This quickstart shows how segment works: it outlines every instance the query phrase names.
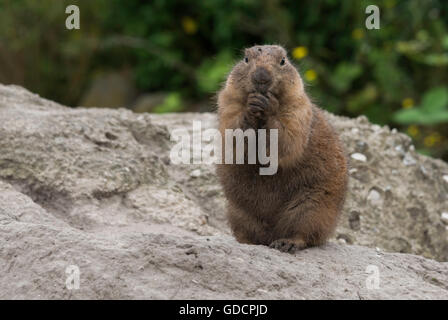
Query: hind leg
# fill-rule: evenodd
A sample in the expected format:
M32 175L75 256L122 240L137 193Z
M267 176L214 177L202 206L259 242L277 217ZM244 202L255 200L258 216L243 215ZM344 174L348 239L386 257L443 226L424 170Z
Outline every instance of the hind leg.
M276 238L270 246L285 252L294 252L309 247L323 244L331 235L335 228L340 211L337 203L334 203L334 198L330 199L329 194L325 192L314 191L312 192L303 192L290 202L286 208L280 213L273 232Z
M266 231L269 226L264 222L259 219L255 216L251 215L236 207L229 203L227 212L228 216L228 220L233 234L238 242L242 243L251 244L262 244L266 245L270 243L272 239L267 231Z

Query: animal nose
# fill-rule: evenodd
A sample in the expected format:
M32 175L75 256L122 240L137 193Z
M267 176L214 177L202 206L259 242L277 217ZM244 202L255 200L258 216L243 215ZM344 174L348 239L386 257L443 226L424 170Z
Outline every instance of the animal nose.
M270 73L270 72L263 67L257 67L255 71L252 76L252 80L254 84L266 85L272 82L272 77Z

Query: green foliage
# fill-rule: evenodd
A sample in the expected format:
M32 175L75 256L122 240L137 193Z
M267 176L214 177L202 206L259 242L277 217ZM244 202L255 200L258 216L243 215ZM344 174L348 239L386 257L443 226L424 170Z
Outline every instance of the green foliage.
M181 95L177 92L171 92L165 99L162 104L159 105L155 107L153 112L156 113L161 113L178 112L183 110Z
M96 64L93 54L93 47L101 37L102 29L109 13L108 0L83 1L57 0L0 0L0 83L13 83L21 85L48 98L70 105L76 104L84 88L92 75L92 65ZM71 4L77 4L81 8L81 29L70 31L66 29L65 24L66 17L65 8Z
M423 97L421 105L411 109L401 110L395 113L394 118L397 122L404 124L412 124L431 125L448 122L448 89L444 87L440 87L429 90Z
M362 66L358 64L352 63L343 62L339 63L334 71L334 73L330 73L328 80L330 84L337 92L342 93L346 92L351 87L352 83L355 79L361 75L362 71Z
M229 51L224 51L220 53L215 57L206 59L201 65L198 70L198 87L201 93L208 93L215 92L223 81L225 77L230 70L232 66L233 57Z
M418 149L429 150L432 155L448 158L448 138L446 90L448 86L448 2L443 0L346 0L342 1L330 0L297 1L293 0L213 0L207 1L167 0L142 1L138 0L63 0L0 0L0 82L20 83L46 97L75 106L94 73L109 69L132 68L135 83L140 92L172 92L156 112L182 111L190 104L180 102L206 100L218 90L235 59L241 59L241 49L255 44L276 43L284 45L291 54L291 60L297 64L310 94L317 104L333 112L348 116L367 115L371 121L396 127L409 133L414 139ZM65 29L65 7L69 4L79 5L81 12L81 30L69 31ZM381 10L381 29L368 31L365 26L365 7L376 4ZM413 106L413 101L421 102L418 106Z

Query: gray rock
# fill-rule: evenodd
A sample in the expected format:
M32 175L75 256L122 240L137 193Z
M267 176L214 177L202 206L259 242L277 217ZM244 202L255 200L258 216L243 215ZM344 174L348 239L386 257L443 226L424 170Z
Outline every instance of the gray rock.
M335 237L338 242L288 255L266 247L238 244L229 234L224 215L224 197L211 165L174 165L169 162L170 130L181 127L192 130L192 120L202 120L202 130L216 126L215 114L177 114L159 115L135 114L127 110L67 108L39 97L19 87L0 85L0 270L0 299L38 298L63 299L155 299L178 298L331 299L448 298L448 264L409 254L389 253L382 250L410 252L443 261L447 260L447 232L439 212L446 212L447 187L442 177L448 174L448 166L443 162L416 154L410 147L410 139L401 134L391 134L387 128L373 127L363 118L353 120L328 115L347 147L348 154L355 153L362 140L367 162L353 161L350 188L345 210ZM67 290L67 268L74 265L80 270L80 286L78 290ZM424 178L418 166L405 166L395 147L400 144L427 172ZM379 271L379 288L368 288L372 268Z
M0 237L4 245L0 250L1 259L0 298L5 299L37 298L54 299L448 299L448 263L440 263L414 255L387 253L378 254L377 250L364 247L330 244L323 247L310 249L291 255L261 246L240 245L228 235L207 236L180 236L171 230L149 232L132 228L89 233L68 226L59 228L49 225L12 221L6 225L0 225ZM66 289L66 268L73 265L79 268L79 290ZM370 285L372 274L371 268L378 271L378 287Z
M340 135L349 155L359 153L362 145L362 157L353 159L350 155L350 173L349 190L345 208L334 238L343 238L350 243L379 248L390 251L398 251L412 253L442 261L448 261L448 233L439 213L448 211L448 186L442 177L448 173L448 166L445 162L416 153L408 136L400 133L392 134L387 127L372 126L364 116L354 119L340 117L327 113L328 118ZM225 200L219 186L212 166L201 165L201 178L195 180L185 174L193 169L193 165L172 167L174 178L187 188L209 215L209 223L223 232L229 232L222 213L225 209ZM169 131L180 128L187 128L191 134L193 120L201 120L203 130L217 126L215 115L207 113L203 114L188 113L184 114L150 115L153 122L167 127ZM408 166L403 163L404 154L409 154L419 165ZM351 211L359 212L359 221L356 228L351 227ZM353 134L353 129L357 129L357 133Z

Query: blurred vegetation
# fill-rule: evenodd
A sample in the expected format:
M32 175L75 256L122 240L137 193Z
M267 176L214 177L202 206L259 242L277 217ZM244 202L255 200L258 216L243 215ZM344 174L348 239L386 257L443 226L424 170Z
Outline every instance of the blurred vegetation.
M373 122L397 127L411 136L421 152L448 159L448 2L441 0L366 0L315 0L311 1L279 0L211 0L207 1L161 0L148 1L130 0L61 1L53 0L0 0L0 82L20 84L45 97L73 106L77 105L92 79L99 73L126 68L132 70L135 85L140 93L167 92L166 99L152 111L157 112L188 111L195 102L207 101L211 111L213 106L209 99L218 89L235 60L240 58L241 49L255 44L276 43L284 45L307 83L310 94L319 105L335 113L352 117L363 114ZM65 29L65 6L76 3L81 9L81 29L74 31ZM365 26L365 8L372 3L378 5L381 11L381 30L367 30Z

